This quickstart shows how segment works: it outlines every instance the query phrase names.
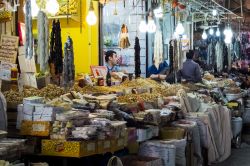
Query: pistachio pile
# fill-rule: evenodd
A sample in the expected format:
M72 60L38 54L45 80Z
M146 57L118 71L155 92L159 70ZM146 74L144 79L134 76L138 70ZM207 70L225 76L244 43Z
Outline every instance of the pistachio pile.
M45 97L45 99L47 99L51 100L60 96L66 93L65 92L62 88L61 88L55 85L50 84L44 88L40 89L40 90L35 88L29 87L24 87L23 92L20 92L12 90L4 92L4 95L7 101L7 102L16 103L22 103L24 98L32 96L36 96Z

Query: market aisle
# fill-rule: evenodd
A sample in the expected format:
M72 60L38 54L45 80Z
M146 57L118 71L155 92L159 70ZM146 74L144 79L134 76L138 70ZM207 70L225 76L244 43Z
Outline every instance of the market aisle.
M242 144L240 149L232 149L232 153L230 157L230 158L227 159L227 160L220 164L215 165L218 166L250 166L250 145L244 143Z

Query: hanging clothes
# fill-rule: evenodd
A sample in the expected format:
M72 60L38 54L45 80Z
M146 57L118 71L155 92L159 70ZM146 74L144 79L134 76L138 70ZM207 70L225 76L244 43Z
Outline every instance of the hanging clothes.
M47 14L42 11L39 11L37 20L38 36L38 53L37 51L38 56L37 60L40 65L40 71L43 73L45 73L48 67L49 53L49 42L48 44L49 38L49 24L48 19L46 15Z
M32 27L32 23L31 6L31 0L26 0L25 8L26 12L25 17L25 32L26 36L25 47L25 55L27 59L32 59L33 55L33 40Z
M3 94L0 92L0 109L1 107L0 112L0 130L8 131L7 130L7 103L5 98Z
M223 50L223 60L224 58L223 63L223 70L226 71L228 70L228 48L224 43Z
M65 88L68 86L72 86L74 82L75 76L75 71L74 58L73 43L72 39L68 36L67 41L64 46L64 57L63 78L63 84Z
M217 72L220 72L218 73L222 72L223 68L223 43L220 41L219 41L216 43L215 50L216 64Z
M172 39L169 43L169 64L170 72L173 72L174 70L174 42Z
M154 64L158 70L159 67L159 65L163 60L163 46L162 33L161 31L157 31L155 34L154 45L154 57L153 62L154 60Z
M121 47L123 49L130 47L129 37L128 33L128 29L126 25L124 23L121 28L120 37L119 43L119 47Z
M140 46L139 39L137 36L135 39L134 51L135 49L135 74L136 78L140 77L141 72L140 65L141 65L140 58L140 48L141 50Z
M229 44L228 49L228 71L230 71L232 67L232 61L233 49L233 45L231 44Z
M50 55L49 62L51 66L51 68L52 74L57 75L62 73L63 71L63 63L62 50L61 33L60 23L59 20L57 21L54 20L53 22L51 34L50 49Z

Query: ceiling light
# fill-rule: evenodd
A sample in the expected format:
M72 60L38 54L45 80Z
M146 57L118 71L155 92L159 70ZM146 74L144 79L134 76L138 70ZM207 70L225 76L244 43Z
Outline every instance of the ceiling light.
M182 35L185 31L185 30L181 22L180 21L177 25L176 29L176 33L179 35Z
M54 16L58 13L59 9L59 2L58 4L57 0L48 0L46 4L46 11L50 14Z
M218 38L220 36L220 32L219 28L217 28L216 35Z
M213 28L210 28L209 30L209 34L212 35L214 34L214 32Z
M140 24L139 25L139 31L142 33L146 33L147 31L147 27L148 29L147 24L145 20L141 20Z
M149 19L149 21L147 27L147 31L150 33L154 33L156 31L156 27L155 23L153 19Z
M202 39L206 40L207 39L207 35L204 29L202 36Z
M225 41L226 44L230 44L232 41L232 39L228 37L226 37L224 41Z
M90 5L87 17L86 18L87 23L91 26L95 25L97 21L97 18L95 14L92 0L90 1Z
M232 28L227 27L224 31L224 35L229 38L232 38L233 37L233 33L231 29Z
M218 14L216 9L213 9L212 11L212 15L215 16Z

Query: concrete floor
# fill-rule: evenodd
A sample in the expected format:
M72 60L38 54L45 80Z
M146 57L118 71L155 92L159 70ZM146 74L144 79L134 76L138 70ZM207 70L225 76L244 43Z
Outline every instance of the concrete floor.
M234 149L233 147L232 151L231 156L225 161L221 163L216 165L217 166L250 166L250 145L245 143L242 143L240 149Z

